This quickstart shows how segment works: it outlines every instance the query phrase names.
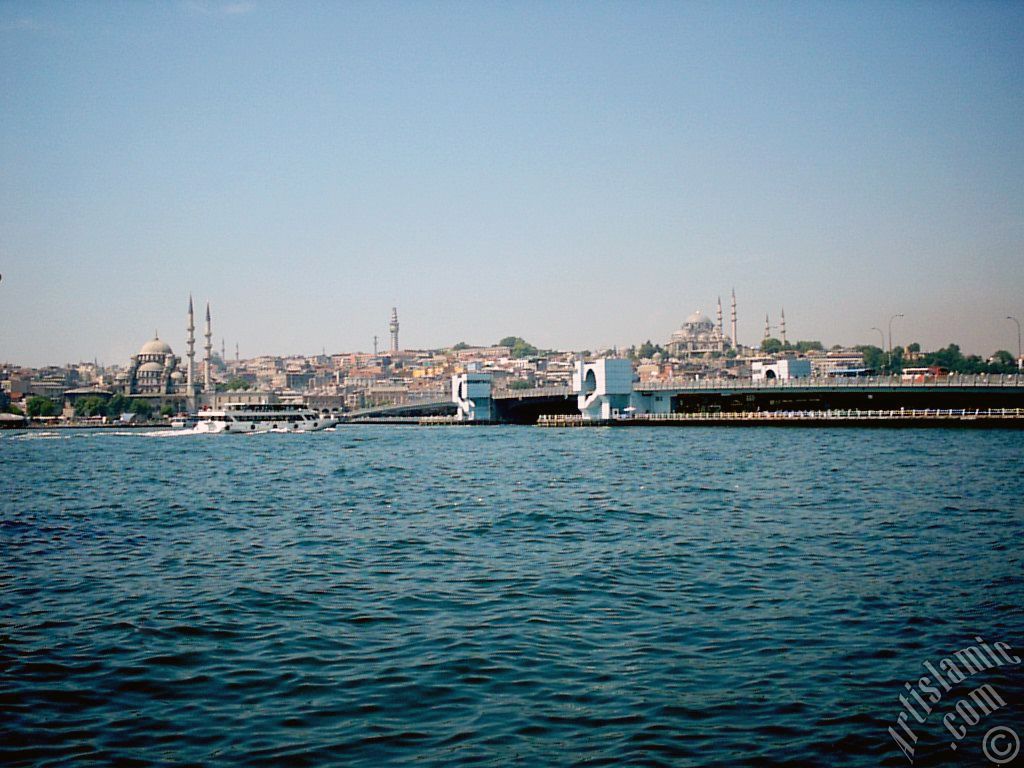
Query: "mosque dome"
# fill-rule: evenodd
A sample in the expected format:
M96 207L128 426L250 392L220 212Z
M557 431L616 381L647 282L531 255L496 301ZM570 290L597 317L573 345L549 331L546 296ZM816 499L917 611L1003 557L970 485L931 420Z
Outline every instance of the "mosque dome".
M686 318L685 323L689 325L691 324L696 325L713 325L711 320L699 310L696 311Z
M155 338L145 343L138 354L143 355L169 355L173 354L172 350L169 345L161 340L157 336Z
M162 373L164 369L161 364L154 362L147 362L140 365L138 369L139 373Z

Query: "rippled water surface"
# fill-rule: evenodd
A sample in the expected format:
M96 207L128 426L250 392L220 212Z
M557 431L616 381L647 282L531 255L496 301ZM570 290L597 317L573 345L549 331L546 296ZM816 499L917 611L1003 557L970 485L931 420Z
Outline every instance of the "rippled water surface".
M1024 647L1021 543L1024 539L1024 432L758 429L570 430L479 428L342 427L334 434L154 437L134 430L0 433L0 763L7 765L133 764L328 765L909 765L887 730L896 723L904 683L977 638ZM1024 722L1022 666L984 671L948 694L918 731L916 765L984 765L978 745L989 724ZM959 697L983 682L992 683L1009 705L972 729L954 753L941 717Z

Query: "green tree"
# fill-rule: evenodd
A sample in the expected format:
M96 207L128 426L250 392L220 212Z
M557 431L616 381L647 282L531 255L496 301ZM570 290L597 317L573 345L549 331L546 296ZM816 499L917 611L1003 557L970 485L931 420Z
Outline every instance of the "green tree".
M762 352L772 355L780 353L783 349L783 345L780 340L772 337L763 340L760 347Z
M530 382L525 380L517 379L509 382L508 387L511 390L520 390L531 389L534 385Z
M901 346L897 346L892 349L891 355L889 357L889 371L892 373L898 373L902 372L903 366L904 350Z
M656 353L660 353L664 356L666 351L659 345L652 344L652 343L649 339L636 349L636 357L639 359L651 359Z
M235 377L228 381L223 387L228 391L247 390L251 388L251 386L249 382L239 377Z
M520 337L509 336L502 339L498 342L498 346L508 346L511 350L511 354L513 358L519 358L532 357L538 355L538 349Z
M966 360L960 350L959 345L951 343L947 347L931 352L925 353L922 357L923 364L930 366L936 366L943 367L952 372L964 372L966 365Z
M131 399L120 393L116 393L108 402L106 406L106 414L109 418L118 419L123 413L131 412Z
M174 416L175 410L170 404L165 404L160 410L160 415L166 417Z
M913 342L907 346L907 352L911 354L917 354L921 352L921 347L919 343Z
M863 364L865 368L880 372L886 368L886 352L877 346L871 345L862 345L857 347L857 350L861 352L863 357Z
M26 403L27 413L29 417L50 417L55 416L59 413L59 409L56 403L52 400L46 397L36 395L29 398Z
M998 350L992 356L988 365L988 372L999 374L1013 374L1018 372L1018 366L1016 361L1012 354L1005 350Z
M133 399L129 407L130 411L145 419L151 418L153 411L153 407L148 401L140 399Z
M104 398L97 396L89 396L78 401L75 405L75 415L78 417L87 418L97 416L104 416L106 409L106 404Z
M805 353L811 351L823 351L824 349L823 345L820 341L814 340L798 340L793 347L795 350L801 353Z
M977 374L987 372L987 364L979 355L970 355L965 358L964 363L961 368L960 372L968 374Z
M465 350L470 348L470 345L463 341L461 341L450 347L454 351L460 351Z

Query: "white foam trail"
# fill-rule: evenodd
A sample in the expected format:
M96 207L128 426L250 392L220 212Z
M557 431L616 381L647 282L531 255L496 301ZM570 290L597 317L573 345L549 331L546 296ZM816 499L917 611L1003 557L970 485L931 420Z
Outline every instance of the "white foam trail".
M172 429L168 430L160 430L143 432L142 435L148 437L156 437L165 438L174 437L191 436L203 434L208 434L194 429Z
M38 440L67 439L71 435L63 435L59 433L50 431L44 431L42 432L29 432L22 434L12 436L12 440Z

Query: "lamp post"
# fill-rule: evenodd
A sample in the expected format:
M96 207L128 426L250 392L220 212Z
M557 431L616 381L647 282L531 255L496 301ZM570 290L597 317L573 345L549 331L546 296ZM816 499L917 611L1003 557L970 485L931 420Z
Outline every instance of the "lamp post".
M904 317L904 313L897 313L890 317L888 327L889 332L888 357L889 372L892 373L892 324L894 319Z
M870 329L879 332L881 340L880 351L885 351L885 338L884 333L881 329L876 327L873 327Z
M1012 316L1007 316L1006 319L1014 321L1017 325L1018 337L1018 352L1017 361L1019 370L1024 364L1024 360L1022 360L1021 341L1021 324L1019 320Z

